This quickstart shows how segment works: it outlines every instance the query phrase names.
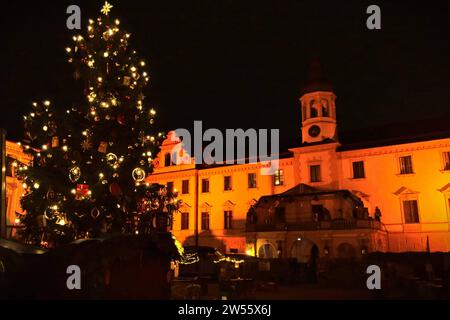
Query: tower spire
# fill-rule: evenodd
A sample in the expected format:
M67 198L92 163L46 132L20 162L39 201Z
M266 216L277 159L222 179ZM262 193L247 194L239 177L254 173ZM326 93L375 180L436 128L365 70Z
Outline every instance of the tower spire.
M331 82L325 77L322 65L318 58L310 59L308 71L308 79L301 91L301 97L300 97L302 113L302 143L310 143L331 140L337 140L336 129L336 119L335 96Z

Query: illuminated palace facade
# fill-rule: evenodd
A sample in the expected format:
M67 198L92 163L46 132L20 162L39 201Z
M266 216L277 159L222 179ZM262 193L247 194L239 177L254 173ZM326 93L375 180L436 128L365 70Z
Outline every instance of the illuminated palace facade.
M5 170L6 176L6 214L7 236L9 237L15 235L15 229L12 227L16 227L20 224L15 213L23 213L20 204L20 199L24 192L22 184L15 175L15 168L19 162L22 163L29 163L31 160L30 156L24 153L21 146L14 142L6 141L6 166Z
M175 214L171 227L173 234L185 245L213 246L226 253L235 252L265 257L293 257L305 262L314 254L333 257L356 256L373 251L450 251L450 130L436 132L432 130L420 135L401 135L403 127L398 128L399 136L378 140L367 137L356 142L344 143L337 133L335 94L330 86L314 82L301 93L301 125L302 137L297 146L289 149L280 158L278 170L274 176L260 175L261 168L268 165L263 163L206 166L197 164L187 153L176 155L189 159L184 164L174 165L169 153L181 142L173 141L171 135L164 141L154 162L156 168L145 180L150 183L160 183L177 190L182 204L180 212ZM27 164L30 160L17 143L7 142L7 225L11 227L17 223L15 212L21 212L20 199L24 189L12 171L16 160ZM8 228L9 234L13 234L13 228Z
M154 171L146 180L163 184L178 191L182 204L180 213L175 214L171 227L175 236L185 245L214 246L224 252L236 252L265 257L292 257L305 262L313 255L336 257L358 256L373 251L450 251L450 131L405 137L401 136L380 140L369 139L346 144L340 141L337 131L335 95L331 87L323 83L312 83L300 93L302 138L296 147L288 149L288 156L281 157L278 170L274 176L260 175L260 170L265 164L259 163L213 166L195 165L194 159L190 159L190 164L173 165L170 154L179 141L172 141L170 134L160 148ZM184 157L188 154L177 154Z

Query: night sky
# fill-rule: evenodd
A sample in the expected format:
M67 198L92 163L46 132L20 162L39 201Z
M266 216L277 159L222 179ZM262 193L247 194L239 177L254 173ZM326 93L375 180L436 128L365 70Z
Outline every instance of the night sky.
M158 123L162 129L191 128L194 120L203 120L205 127L228 128L281 128L282 138L300 137L300 109L298 99L302 85L307 78L309 61L319 58L335 88L339 128L343 131L407 120L450 116L450 62L449 11L444 2L376 1L254 1L231 0L175 1L160 0L130 1L109 1L114 5L111 14L121 20L121 27L132 33L131 44L147 62L152 81L146 95L146 102L155 106L159 113ZM32 101L50 99L56 106L65 107L80 101L81 91L74 83L72 66L66 62L65 47L70 44L73 32L66 29L66 7L77 3L82 9L83 28L89 18L96 18L103 1L86 1L22 1L2 2L0 24L2 46L0 54L1 58L0 125L8 130L8 139L20 139L22 134L22 114L30 109ZM382 30L371 31L366 29L366 7L373 2L381 6L382 14Z

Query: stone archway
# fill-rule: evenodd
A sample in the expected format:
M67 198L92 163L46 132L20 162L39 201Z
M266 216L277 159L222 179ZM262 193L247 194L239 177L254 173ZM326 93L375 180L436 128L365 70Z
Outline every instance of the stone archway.
M342 242L337 248L337 254L338 258L350 259L355 257L356 255L356 250L354 246L346 242Z
M312 240L305 238L298 238L293 242L291 249L291 257L296 259L300 263L307 263L316 261L319 256L319 251L318 247Z
M258 257L261 258L270 258L268 259L276 258L276 251L275 247L271 244L270 243L266 243L262 245L261 245L258 250Z

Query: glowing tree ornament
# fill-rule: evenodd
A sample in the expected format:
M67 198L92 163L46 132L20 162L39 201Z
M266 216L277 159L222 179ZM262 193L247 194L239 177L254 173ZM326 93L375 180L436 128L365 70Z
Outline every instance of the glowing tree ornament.
M135 168L132 172L132 175L133 179L137 182L142 182L145 178L146 175L144 170L143 169L138 167L139 168Z
M106 1L105 2L105 3L102 8L101 10L101 14L102 13L107 16L113 7L113 6Z
M71 168L69 172L69 177L70 181L74 183L75 182L79 180L81 176L81 171L80 167L76 166L75 166Z

